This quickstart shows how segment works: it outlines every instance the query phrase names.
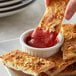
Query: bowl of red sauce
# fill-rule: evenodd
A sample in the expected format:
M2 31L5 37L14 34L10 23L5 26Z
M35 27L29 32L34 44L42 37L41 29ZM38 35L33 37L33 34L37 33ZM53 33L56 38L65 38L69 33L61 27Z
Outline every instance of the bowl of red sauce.
M34 31L34 29L30 29L26 31L23 33L22 34L20 37L20 41L22 48L22 50L29 54L33 56L39 57L46 58L53 55L54 54L58 52L60 48L64 41L64 38L60 32L55 40L53 40L54 38L51 40L50 41L51 36L48 36L51 34L47 31L43 31L38 29L40 28L36 28Z

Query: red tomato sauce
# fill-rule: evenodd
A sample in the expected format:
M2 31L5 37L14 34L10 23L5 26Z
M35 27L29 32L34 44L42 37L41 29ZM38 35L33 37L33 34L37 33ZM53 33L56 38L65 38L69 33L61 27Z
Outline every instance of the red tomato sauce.
M51 47L55 45L59 42L58 38L56 38L58 34L55 32L49 32L49 30L45 31L47 30L43 30L38 27L37 27L29 37L28 36L26 42L25 40L26 44L28 44L30 46L38 48L46 48Z

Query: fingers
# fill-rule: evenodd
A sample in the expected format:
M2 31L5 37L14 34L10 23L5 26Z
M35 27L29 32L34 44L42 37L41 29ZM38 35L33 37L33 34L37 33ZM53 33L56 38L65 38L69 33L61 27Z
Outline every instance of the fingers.
M65 18L68 20L72 17L76 10L76 0L70 0L67 6L65 13Z
M52 0L45 0L46 4L46 6L49 6L51 1Z

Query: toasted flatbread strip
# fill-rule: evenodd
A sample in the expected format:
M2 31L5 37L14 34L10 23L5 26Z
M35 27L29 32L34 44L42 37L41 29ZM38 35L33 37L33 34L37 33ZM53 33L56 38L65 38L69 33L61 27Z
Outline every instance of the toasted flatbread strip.
M67 40L72 39L76 39L76 23L72 23L70 24L63 24L61 30L62 33L66 41Z
M64 70L57 75L55 76L68 76L71 75L69 76L73 75L72 76L76 75L76 62L70 65Z
M46 7L46 10L42 19L39 25L41 28L45 29L49 29L49 30L54 32L55 31L58 33L60 31L61 25L63 19L66 6L69 0L51 0L51 1L50 5Z
M76 58L76 39L71 39L66 41L65 41L62 47L63 55L63 59L67 60L66 59Z
M62 47L63 55L63 59L68 59L76 57L76 23L71 23L73 24L63 24L61 30L62 33L65 39L64 43Z
M12 51L9 53L2 56L0 56L0 58L4 65L5 65L10 68L17 70L22 71L27 74L31 74L32 75L37 76L42 72L44 72L49 69L54 67L54 63L51 61L49 61L45 59L37 57L33 57L24 52L23 52L19 50L16 50Z
M75 61L76 63L76 58L75 58L68 60L65 61L64 59L63 61L62 52L60 51L54 55L53 56L48 58L48 60L52 60L55 64L55 67L51 69L46 72L49 76L58 74L59 73L62 71L68 66L74 63Z

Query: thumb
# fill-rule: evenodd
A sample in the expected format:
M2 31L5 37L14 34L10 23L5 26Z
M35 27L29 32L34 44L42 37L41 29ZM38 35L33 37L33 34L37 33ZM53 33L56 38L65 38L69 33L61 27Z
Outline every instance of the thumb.
M46 6L49 6L51 1L52 0L45 0Z
M76 0L70 0L67 6L65 13L65 18L68 20L72 17L76 10Z

